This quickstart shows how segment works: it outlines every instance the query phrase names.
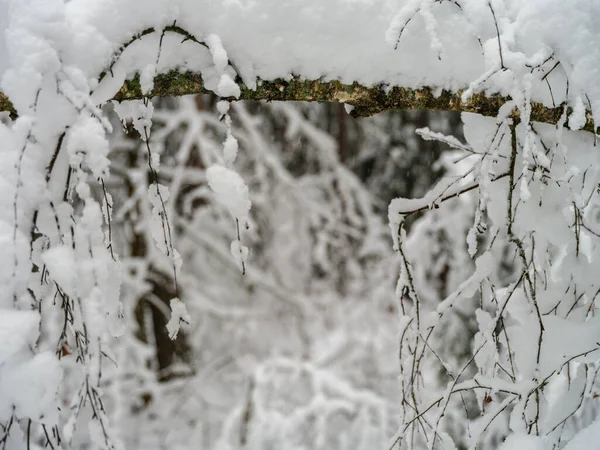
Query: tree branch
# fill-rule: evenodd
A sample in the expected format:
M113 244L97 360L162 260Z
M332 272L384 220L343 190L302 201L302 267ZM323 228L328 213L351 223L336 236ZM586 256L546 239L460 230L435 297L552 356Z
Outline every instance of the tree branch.
M11 118L14 119L17 117L17 113L12 104L8 98L4 93L0 92L0 112L9 112Z
M436 198L434 202L432 203L430 199L426 197L417 200L420 204L408 210L398 211L399 216L407 216L431 209L433 204L434 208L438 208L439 204L451 199L458 197L479 187L479 181L473 181L457 190L455 192L447 193ZM490 182L494 182L504 178L509 175L508 171L490 179Z
M371 116L383 111L400 109L407 110L439 110L477 113L485 116L496 117L502 105L509 101L508 97L475 93L466 103L461 100L462 90L454 92L443 90L436 96L431 88L427 87L418 89L395 87L385 89L380 85L369 87L356 83L344 84L338 81L308 80L294 78L290 80L277 79L269 81L259 80L256 89L251 89L238 80L241 90L240 100L297 101L336 102L355 106L350 114L355 117ZM157 76L154 81L154 88L148 96L177 96L212 92L205 88L201 76L195 73L171 71ZM537 103L532 103L531 121L553 124L558 123L563 111L562 106L549 108ZM119 101L144 98L138 75L127 81L113 99ZM16 112L9 99L0 91L0 111L8 111L14 119ZM589 112L583 130L593 132L595 128ZM518 119L518 111L514 113Z

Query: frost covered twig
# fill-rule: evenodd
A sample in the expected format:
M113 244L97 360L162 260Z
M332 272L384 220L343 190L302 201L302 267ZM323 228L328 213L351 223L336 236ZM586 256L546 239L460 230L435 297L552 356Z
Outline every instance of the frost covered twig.
M418 200L412 200L406 204L407 208L403 208L399 202L393 203L394 213L400 216L407 216L428 210L434 208L439 208L439 204L458 197L475 189L479 188L479 181L473 181L465 185L457 185L452 189L442 195L431 198L431 195ZM509 172L505 172L492 178L490 181L493 182L497 181L509 176Z

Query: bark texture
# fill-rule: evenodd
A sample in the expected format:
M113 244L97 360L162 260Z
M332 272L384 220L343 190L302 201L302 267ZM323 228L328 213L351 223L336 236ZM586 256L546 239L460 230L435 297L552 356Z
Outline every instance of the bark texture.
M477 113L485 116L494 117L498 115L501 106L511 99L498 95L475 94L466 102L461 100L462 90L454 92L443 90L436 95L433 89L428 87L417 89L399 87L385 88L380 85L368 87L357 83L345 84L338 81L308 80L294 78L290 80L279 79L268 81L258 80L256 89L252 89L240 82L241 92L240 100L295 101L337 102L354 106L350 114L355 117L366 117L388 110L400 109L411 110L440 110ZM164 96L177 96L210 92L204 86L201 76L194 73L173 71L168 73L159 75L155 78L154 89L147 97ZM558 124L564 107L549 108L533 102L531 116L533 121L551 124ZM143 98L139 77L127 81L113 99L120 101ZM0 111L8 111L14 119L17 114L8 98L0 91ZM596 128L588 111L584 130L598 133L600 129ZM515 110L512 117L519 118L519 113ZM567 113L571 113L570 107Z

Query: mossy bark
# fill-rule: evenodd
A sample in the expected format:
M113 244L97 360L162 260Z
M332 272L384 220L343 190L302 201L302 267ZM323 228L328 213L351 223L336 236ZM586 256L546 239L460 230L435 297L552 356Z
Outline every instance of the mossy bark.
M17 113L12 104L6 95L1 92L0 93L0 112L9 112L11 118L14 119L17 117Z
M436 95L431 88L412 89L400 87L385 88L379 85L368 87L357 83L345 84L338 81L306 80L293 78L289 80L277 79L268 81L258 80L256 89L251 89L240 82L241 100L292 101L338 102L353 105L351 115L355 117L366 117L388 110L400 109L411 110L446 110L477 113L486 116L494 117L498 115L501 106L511 99L497 95L474 94L468 101L462 101L462 89L455 92L443 90ZM193 73L182 73L174 71L159 75L155 78L154 89L147 97L164 96L177 96L210 92L204 86L201 75ZM535 102L532 106L531 118L533 121L552 124L558 123L563 111L562 107L549 108ZM127 81L113 99L119 101L144 98L138 76ZM8 98L0 92L0 111L10 111L13 118L16 114ZM595 127L589 113L583 130L593 132ZM518 111L512 114L518 117Z

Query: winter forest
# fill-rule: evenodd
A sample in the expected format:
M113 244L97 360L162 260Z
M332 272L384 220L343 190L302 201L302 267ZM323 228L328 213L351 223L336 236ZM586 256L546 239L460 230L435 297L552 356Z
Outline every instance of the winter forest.
M587 0L0 0L0 450L600 450L600 165L600 1Z

